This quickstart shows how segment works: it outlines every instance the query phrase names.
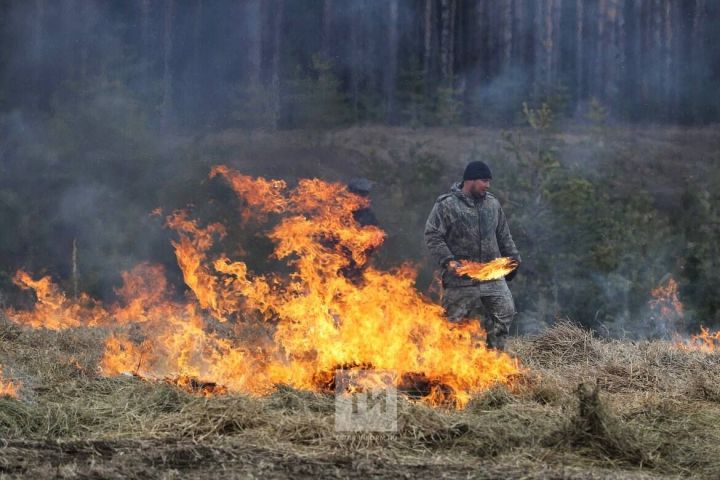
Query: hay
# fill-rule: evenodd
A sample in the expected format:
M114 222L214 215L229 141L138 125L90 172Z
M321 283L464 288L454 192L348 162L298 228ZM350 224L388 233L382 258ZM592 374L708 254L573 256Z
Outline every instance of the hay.
M535 364L541 366L550 366L569 365L577 363L591 363L600 357L598 346L599 340L595 338L593 333L569 321L563 321L558 323L551 328L525 342L525 348L518 352L520 357L530 361L525 363Z
M644 469L652 476L677 475L714 478L720 469L720 405L717 387L720 371L719 356L678 350L664 341L635 343L601 340L571 324L559 324L542 335L510 344L528 370L507 386L497 385L473 397L465 410L438 409L400 397L398 401L397 432L336 432L334 396L280 385L265 398L236 394L204 398L163 382L154 383L128 376L99 378L95 365L99 356L98 332L79 330L62 332L22 331L17 335L0 338L0 358L24 384L19 399L0 398L0 437L15 446L0 450L0 470L16 476L54 476L59 470L70 476L122 477L127 476L163 476L167 469L176 469L181 477L208 478L232 472L239 476L363 476L398 476L425 473L494 478L645 478Z
M484 392L472 398L466 407L466 410L470 412L477 413L488 410L497 409L514 402L515 400L510 391L505 385L500 384L496 384Z
M628 428L621 421L600 399L600 386L598 382L593 386L581 384L577 387L578 409L576 414L563 429L548 438L548 443L553 444L557 441L567 444L575 448L585 448L592 454L601 455L609 459L624 461L634 465L649 467L653 465L653 455L646 448L638 437L636 432Z

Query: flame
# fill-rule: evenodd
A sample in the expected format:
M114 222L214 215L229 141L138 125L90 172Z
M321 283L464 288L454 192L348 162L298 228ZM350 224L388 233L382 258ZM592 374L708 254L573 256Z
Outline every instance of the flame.
M18 396L20 384L16 382L9 380L4 380L3 375L2 367L0 367L0 396L16 397Z
M442 309L414 289L415 271L406 264L390 271L382 271L369 264L369 255L383 243L385 233L376 226L361 226L353 219L353 212L368 205L368 199L349 192L345 186L314 179L301 180L294 189L280 181L249 177L218 165L209 174L226 180L245 208L239 214L244 225L251 220L268 223L268 237L275 243L274 257L287 263L291 274L256 275L244 260L232 259L218 249L227 232L220 223L203 225L186 211L175 211L166 218L166 223L179 237L172 243L185 283L193 295L180 298L170 290L161 267L143 263L123 276L123 285L116 291L120 301L106 310L93 303L87 313L82 307L88 300L74 302L66 299L47 277L35 282L23 273L23 284L35 290L39 300L33 312L14 312L11 319L31 327L113 326L113 331L107 338L100 368L104 375L130 374L157 381L167 381L205 395L230 391L262 395L270 392L280 383L303 389L330 390L336 368L391 371L396 388L414 393L430 404L464 406L472 395L496 383L506 383L521 370L516 360L504 353L486 349L475 341L484 335L478 323L452 324L444 318ZM513 269L504 261L505 274Z
M491 280L502 278L517 268L518 264L514 259L507 257L500 257L486 263L482 263L465 260L460 260L460 265L455 271L460 275L464 275L474 279L482 281Z
M685 331L685 326L684 307L679 298L678 285L672 276L668 275L665 279L660 282L658 286L650 291L651 298L648 302L649 315L647 316L646 320L651 331L663 338L670 339L678 336L678 332Z
M108 319L107 313L100 305L84 293L77 299L69 299L52 281L48 275L35 281L26 271L18 270L13 279L14 283L24 290L33 290L37 298L35 308L31 311L18 311L10 308L6 312L7 316L14 322L36 328L45 328L55 330L84 326L99 326Z
M659 285L651 291L652 298L649 302L650 307L656 315L665 320L673 321L680 319L684 316L684 307L679 298L678 291L678 284L671 275L665 283Z
M689 350L698 351L706 353L712 353L720 351L720 331L712 332L707 328L701 325L701 333L692 335L689 339L680 339L675 341L676 346L684 350Z

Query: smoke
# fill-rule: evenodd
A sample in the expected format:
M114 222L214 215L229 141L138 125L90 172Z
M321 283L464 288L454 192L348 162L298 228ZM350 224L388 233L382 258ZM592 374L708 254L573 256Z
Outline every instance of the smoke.
M694 229L692 220L712 226L717 219L712 191L719 183L712 164L718 147L716 131L658 129L615 123L621 121L704 123L718 120L717 54L713 48L720 8L711 2L703 18L688 4L673 4L670 17L646 2L620 2L625 24L605 25L597 2L563 2L549 43L541 43L544 27L537 20L546 2L514 2L509 30L497 2L456 2L455 23L445 22L440 2L432 2L428 18L424 2L398 2L397 18L390 17L390 2L363 0L314 1L106 2L37 0L1 2L0 15L0 227L14 234L0 236L1 272L21 267L67 279L72 269L72 243L77 242L81 286L100 296L110 296L121 272L142 261L162 262L180 283L162 219L148 215L157 206L168 212L192 202L202 215L232 215L233 208L215 184L205 181L209 164L232 162L250 173L285 178L317 176L340 181L361 174L379 182L382 191L372 193L389 234L387 264L404 260L423 264L420 227L435 198L446 186L451 164L460 165L471 149L464 133L405 132L384 126L337 131L333 128L374 122L463 123L493 127L524 126L522 102L536 108L547 102L556 119L552 135L564 134L545 160L561 165L547 170L543 222L532 223L534 211L527 164L517 164L498 130L467 130L482 155L499 167L498 194L506 200L513 232L537 258L527 257L528 278L516 281L518 304L525 309L528 331L565 313L582 322L620 332L632 329L653 285L668 272L689 276L681 285L703 311L696 321L717 320L718 306L700 298L719 283L703 262L714 255L711 227ZM442 35L452 38L452 75L443 77L443 52L450 46ZM570 265L551 269L541 256L549 251L558 261L566 253ZM691 275L680 271L678 258L700 262ZM576 20L580 3L587 7L579 38ZM555 239L533 252L539 237ZM438 98L439 87L449 87L449 98ZM612 217L629 222L618 228ZM289 127L319 131L281 131Z

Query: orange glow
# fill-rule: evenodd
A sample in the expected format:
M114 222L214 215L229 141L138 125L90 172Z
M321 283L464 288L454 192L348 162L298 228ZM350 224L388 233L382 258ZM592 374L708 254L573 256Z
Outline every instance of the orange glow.
M508 257L501 257L486 263L473 262L466 260L460 261L460 266L455 271L460 275L467 276L476 280L484 281L502 278L514 270L519 265L516 261Z
M10 381L3 378L2 368L0 366L0 396L18 397L18 395L20 384L16 382Z
M674 324L684 316L684 307L678 296L678 286L676 281L670 276L665 283L658 286L651 291L652 298L649 303L654 316L661 320Z
M689 340L675 342L677 346L683 349L690 350L695 350L707 353L712 353L720 351L720 331L716 332L712 332L704 326L701 326L701 333L691 336Z
M268 237L275 243L274 257L287 262L290 274L257 275L245 261L231 258L219 249L227 231L218 223L203 225L186 211L177 211L167 216L166 225L178 234L173 246L185 282L192 295L180 300L170 292L161 267L143 264L123 275L123 285L116 291L121 301L104 312L102 320L76 311L56 288L51 296L41 292L49 278L27 285L39 295L35 311L14 314L13 320L34 327L61 328L84 325L113 325L113 333L108 336L100 366L103 375L131 374L158 381L167 381L204 395L232 392L268 394L278 383L309 390L329 390L336 368L392 370L392 379L401 391L413 390L429 404L464 406L472 395L496 383L505 383L521 370L517 362L506 354L477 346L476 339L485 335L477 323L454 325L445 320L442 309L414 289L415 271L407 264L386 272L369 265L369 254L383 243L385 232L374 226L360 226L354 221L353 212L367 205L368 199L349 192L345 186L315 179L300 180L295 189L278 180L254 179L221 166L213 168L210 175L225 179L242 203L241 221L267 222ZM25 316L41 317L41 308L57 317L75 320L51 323L25 320ZM349 279L348 270L357 272ZM424 387L412 387L419 381Z
M34 310L30 311L17 311L9 308L6 312L7 316L14 322L34 328L45 328L55 330L84 326L97 326L108 320L106 311L96 302L83 293L78 299L69 299L52 281L48 276L35 280L26 272L18 270L13 279L14 283L23 289L34 291L37 299Z

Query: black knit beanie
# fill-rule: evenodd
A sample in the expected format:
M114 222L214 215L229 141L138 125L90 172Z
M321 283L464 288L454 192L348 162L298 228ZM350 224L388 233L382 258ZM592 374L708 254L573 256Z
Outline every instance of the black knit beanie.
M468 163L465 169L463 176L463 180L490 179L492 179L491 171L488 165L481 161L473 161Z

